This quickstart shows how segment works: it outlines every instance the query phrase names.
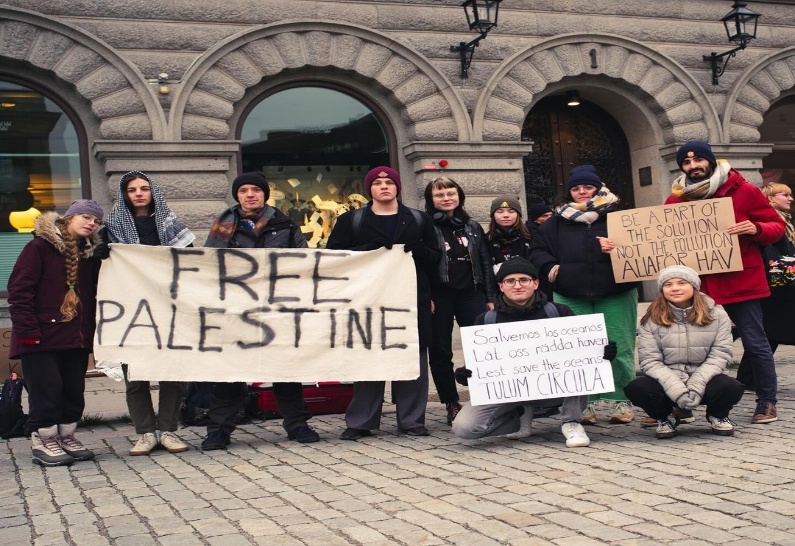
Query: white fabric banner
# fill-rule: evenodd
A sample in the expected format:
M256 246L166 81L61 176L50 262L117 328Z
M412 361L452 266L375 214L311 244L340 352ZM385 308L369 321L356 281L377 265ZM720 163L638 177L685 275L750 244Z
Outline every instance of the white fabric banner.
M113 245L110 257L102 263L98 287L97 324L94 348L96 360L124 362L130 366L129 377L135 380L209 381L293 381L298 382L388 380L411 380L419 376L419 353L416 300L416 275L412 257L399 246L367 252L313 249L231 249L154 247L138 245Z
M468 382L471 402L473 406L611 392L615 388L610 362L602 358L604 347L608 341L602 313L577 316L503 323L461 328L461 337L466 367L473 372Z

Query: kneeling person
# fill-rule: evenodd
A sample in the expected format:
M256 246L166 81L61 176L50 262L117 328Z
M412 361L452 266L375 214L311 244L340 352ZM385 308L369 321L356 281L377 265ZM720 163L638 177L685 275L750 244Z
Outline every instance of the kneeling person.
M491 436L503 435L509 438L521 438L530 436L534 408L561 407L562 432L566 439L566 447L584 447L590 445L590 440L581 424L582 414L588 402L588 395L561 398L475 406L466 403L452 424L453 433L460 438L473 439ZM550 318L545 307L549 300L544 293L537 290L539 285L538 272L533 264L523 258L514 258L503 263L495 275L500 293L495 302L496 323L512 322ZM466 386L473 372L463 366L455 371L456 380ZM561 304L548 302L556 308L560 317L575 316L570 308ZM605 359L615 358L615 343L611 342L605 348ZM476 325L485 325L487 313L483 313L474 320Z

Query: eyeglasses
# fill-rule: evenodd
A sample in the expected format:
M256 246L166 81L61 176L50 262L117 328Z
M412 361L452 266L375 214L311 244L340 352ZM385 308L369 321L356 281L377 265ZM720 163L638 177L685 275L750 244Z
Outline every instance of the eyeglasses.
M457 197L458 193L456 189L452 189L452 190L445 192L436 192L432 193L432 198L439 199Z
M526 276L522 278L514 279L505 279L500 283L510 287L514 287L517 283L521 286L527 286L535 280Z
M81 218L86 222L92 222L96 225L98 226L102 226L102 221L100 220L96 217L90 214L80 214Z

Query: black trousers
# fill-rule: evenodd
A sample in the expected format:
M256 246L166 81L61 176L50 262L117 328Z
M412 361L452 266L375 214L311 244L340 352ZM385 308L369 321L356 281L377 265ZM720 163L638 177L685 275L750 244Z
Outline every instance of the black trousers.
M487 310L487 297L482 290L473 288L464 290L456 290L447 288L443 286L434 286L432 290L432 299L434 303L434 312L432 316L433 334L433 343L429 350L429 361L432 378L441 402L445 404L455 402L459 400L454 374L452 334L453 335L454 319L460 327L473 325L476 317Z
M210 401L208 412L210 423L207 427L208 433L218 430L223 430L231 435L235 428L234 418L243 407L247 397L246 384L238 382L233 383L215 383ZM283 418L283 427L288 433L301 426L305 426L312 415L305 403L302 384L291 382L287 383L273 383L273 390L280 414Z
M29 418L26 427L29 432L59 424L75 423L81 419L85 406L84 392L85 388L85 376L88 364L88 349L69 349L25 354L21 356L21 360L24 379L28 389Z
M651 417L657 420L662 420L669 416L676 405L665 393L660 383L652 378L644 376L635 379L624 388L625 393L633 405L640 407ZM707 405L707 414L717 418L725 418L742 397L744 390L743 384L725 374L720 374L711 379L707 384L701 403Z

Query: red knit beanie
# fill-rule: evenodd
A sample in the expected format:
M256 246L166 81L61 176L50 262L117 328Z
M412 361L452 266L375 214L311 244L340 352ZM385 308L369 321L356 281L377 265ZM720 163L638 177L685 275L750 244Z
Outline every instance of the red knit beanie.
M375 179L380 178L389 178L395 183L397 190L397 195L399 195L401 191L401 182L400 175L392 168L385 166L378 166L369 171L366 175L364 181L365 191L368 196L371 196L371 187Z

